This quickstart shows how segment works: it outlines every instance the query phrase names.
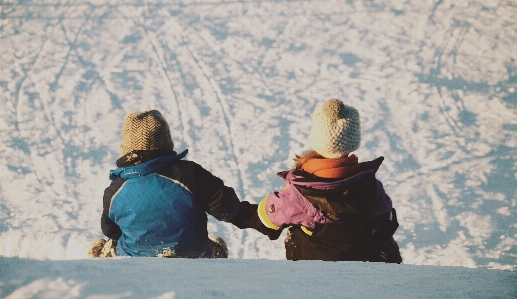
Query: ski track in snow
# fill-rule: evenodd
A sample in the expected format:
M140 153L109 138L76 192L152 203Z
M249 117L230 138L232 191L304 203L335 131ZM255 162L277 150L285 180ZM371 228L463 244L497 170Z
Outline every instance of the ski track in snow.
M187 158L198 163L235 188L242 200L257 202L283 184L274 173L291 167L293 156L307 150L311 113L317 104L331 97L340 98L361 112L363 139L357 154L363 162L384 155L386 159L378 175L393 200L401 225L396 234L405 263L515 269L517 262L517 159L517 5L510 1L295 1L291 2L147 1L5 1L0 4L0 195L0 255L45 259L84 259L89 241L101 235L99 223L103 190L109 183L108 174L119 154L120 131L125 113L156 108L168 119L177 151L190 149ZM238 229L210 218L209 231L228 240L231 258L284 259L282 239L272 242L255 231Z

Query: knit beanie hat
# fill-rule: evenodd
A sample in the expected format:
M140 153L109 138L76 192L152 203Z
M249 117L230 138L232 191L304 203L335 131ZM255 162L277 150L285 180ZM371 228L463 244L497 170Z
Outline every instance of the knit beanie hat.
M317 106L313 114L312 121L312 126L309 138L311 147L319 154L326 158L332 159L346 156L351 152L359 148L360 142L360 124L359 113L355 108L343 104L340 100L335 99L331 99Z
M173 150L174 146L171 136L169 127L166 121L160 112L156 110L150 110L148 111L131 113L125 116L125 121L122 130L122 143L120 147L123 156L133 151L140 150L151 150L164 149Z

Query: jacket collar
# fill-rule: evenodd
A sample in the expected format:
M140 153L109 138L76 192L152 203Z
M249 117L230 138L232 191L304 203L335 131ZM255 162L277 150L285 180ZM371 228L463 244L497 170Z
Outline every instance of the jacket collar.
M350 177L360 172L361 171L357 156L351 155L352 156L343 157L335 159L321 158L311 158L306 161L301 167L303 171L321 178L332 178L337 179Z
M150 173L154 172L164 166L164 164L168 164L175 160L179 160L185 157L189 150L182 151L182 153L159 157L139 164L125 167L120 167L115 170L111 170L109 178L113 181L118 178L129 179L144 176Z
M357 174L346 178L332 179L318 178L298 169L294 169L278 173L278 175L289 183L296 185L299 185L315 189L322 190L334 189L338 187L346 186L354 183L360 180L369 173L376 173L383 161L385 157L380 157L372 161L364 162L360 163L360 172Z
M177 154L174 150L170 149L157 149L153 150L136 150L128 153L119 158L116 162L116 167L127 167L143 163L156 158L166 156L175 155Z

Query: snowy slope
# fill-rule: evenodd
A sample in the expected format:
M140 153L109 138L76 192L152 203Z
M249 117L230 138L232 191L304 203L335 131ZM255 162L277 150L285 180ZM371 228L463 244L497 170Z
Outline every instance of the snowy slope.
M39 298L52 298L69 299L76 298L103 299L110 298L139 299L144 298L163 299L186 298L378 298L516 298L517 273L505 270L472 269L459 267L439 267L352 262L292 261L274 261L261 259L247 260L199 260L177 259L125 258L102 260L47 261L0 257L0 267L8 271L0 274L0 297L8 299Z
M358 109L362 116L363 142L357 154L362 162L383 155L386 159L379 174L398 211L400 226L396 236L406 265L445 265L513 269L517 268L517 60L517 4L513 1L380 1L187 1L59 0L25 1L3 0L0 9L0 256L57 260L85 258L89 241L101 235L99 222L103 189L109 184L108 175L119 155L120 131L124 114L156 107L169 121L177 150L189 149L188 159L198 162L237 190L241 199L255 202L282 185L274 172L292 167L292 156L307 149L311 112L318 103L335 96ZM282 238L274 243L254 231L243 231L211 219L208 230L227 239L231 259L284 259ZM27 261L7 259L6 263L28 265ZM52 262L34 262L41 269Z

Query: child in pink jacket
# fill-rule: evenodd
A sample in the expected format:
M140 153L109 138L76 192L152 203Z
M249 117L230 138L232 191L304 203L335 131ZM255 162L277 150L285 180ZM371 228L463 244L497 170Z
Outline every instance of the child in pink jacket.
M386 194L382 184L375 176L384 158L380 157L372 161L359 163L357 156L349 154L359 147L361 136L359 114L357 110L336 99L331 99L320 105L314 111L310 136L310 143L313 149L297 159L295 168L278 174L287 183L281 191L272 193L261 201L258 207L258 215L262 223L268 228L279 231L288 226L288 237L285 241L286 257L290 260L364 261L398 263L402 262L398 246L393 236L398 226L396 215L390 197Z

